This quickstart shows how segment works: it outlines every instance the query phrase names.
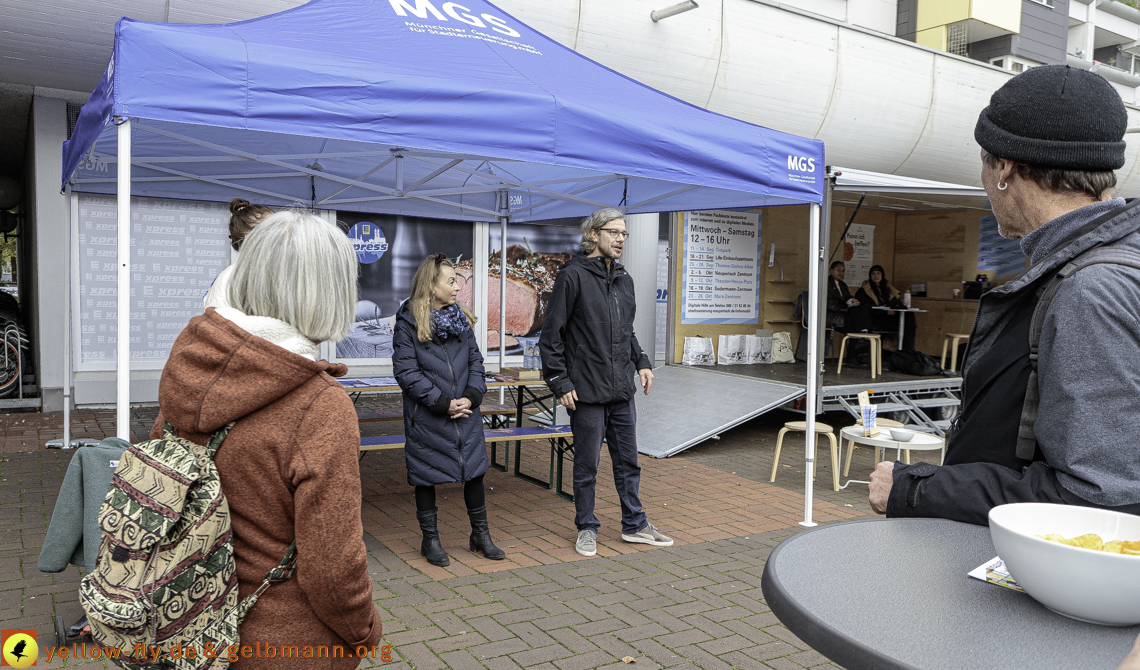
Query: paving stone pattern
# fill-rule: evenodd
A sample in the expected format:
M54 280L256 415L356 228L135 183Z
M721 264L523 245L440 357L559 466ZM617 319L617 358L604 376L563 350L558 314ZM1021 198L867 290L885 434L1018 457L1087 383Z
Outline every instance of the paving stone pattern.
M620 516L607 455L601 458L597 510L603 524L597 557L587 560L573 552L573 504L548 491L493 469L486 480L493 537L508 553L507 561L491 562L465 550L467 523L459 485L439 487L443 542L453 561L448 569L429 566L418 554L419 538L411 492L404 475L402 451L373 452L362 461L363 514L375 599L384 619L386 643L393 645L393 662L363 661L392 668L580 669L625 666L622 657L635 657L638 668L772 668L837 667L786 630L766 607L759 587L764 561L775 544L802 529L803 436L788 438L776 484L768 484L776 432L793 415L769 414L725 433L720 441L706 443L670 460L643 459L642 498L651 520L677 541L674 547L659 549L620 541ZM60 436L61 414L0 414L0 576L0 628L36 629L42 643L53 644L52 616L58 614L69 624L81 615L76 592L80 572L74 567L55 575L40 573L35 566L71 451L42 450L42 442ZM870 515L864 484L832 493L826 441L821 441L815 519L824 523ZM74 435L100 438L113 431L113 410L73 412ZM523 447L524 470L544 476L550 449L536 444ZM136 439L148 430L157 411L151 406L132 410L132 426ZM870 450L856 450L851 476L866 477L872 467ZM106 666L105 661L56 660L36 666ZM399 422L364 425L365 433L401 432ZM371 409L390 405L396 398L367 398L360 401ZM846 425L842 417L831 417L834 426Z

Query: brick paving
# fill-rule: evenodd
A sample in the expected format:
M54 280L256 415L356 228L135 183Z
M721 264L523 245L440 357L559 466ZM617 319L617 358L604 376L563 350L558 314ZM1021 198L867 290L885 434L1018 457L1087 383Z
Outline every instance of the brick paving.
M375 598L385 623L385 642L393 646L392 668L462 668L567 670L626 667L621 658L634 657L641 668L791 668L836 667L785 629L766 607L759 587L764 561L774 545L802 529L803 439L788 436L776 483L768 483L777 430L794 415L772 412L668 460L643 459L642 499L651 520L677 541L674 547L658 548L621 543L619 511L606 455L600 464L598 512L603 524L597 557L587 560L573 552L573 504L548 491L493 469L486 480L493 537L508 553L507 561L488 561L466 551L467 523L459 485L439 487L443 542L453 561L449 568L430 567L418 554L418 536L410 487L406 483L400 451L372 452L362 461L363 513ZM0 628L37 629L41 643L53 644L52 616L58 614L69 624L82 614L77 599L78 568L53 575L37 572L36 561L71 452L42 449L43 441L61 436L61 414L0 414L0 607ZM869 516L865 484L831 492L829 459L825 447L820 453L814 518L821 523ZM99 438L113 430L113 410L73 413L74 436ZM536 443L523 447L524 470L544 476L549 451ZM133 408L132 429L138 437L150 427L155 408ZM871 450L856 449L851 475L865 478L871 468ZM399 422L364 425L365 433L400 432ZM104 661L58 660L38 665L105 666ZM362 400L370 409L392 404L395 397ZM825 418L837 428L850 422L842 417Z

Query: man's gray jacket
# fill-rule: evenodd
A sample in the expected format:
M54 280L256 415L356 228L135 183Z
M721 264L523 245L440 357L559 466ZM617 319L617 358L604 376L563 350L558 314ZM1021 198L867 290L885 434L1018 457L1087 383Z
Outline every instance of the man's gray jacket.
M985 525L990 507L1013 502L1049 502L1111 508L1140 514L1140 270L1114 263L1088 266L1063 281L1051 303L1042 328L1038 362L1040 402L1034 429L1041 459L1018 471L993 462L970 462L939 467L924 463L896 467L886 515L893 517L938 517ZM963 370L965 394L971 394L970 382L976 367L1024 305L1028 293L1042 291L1047 281L1071 260L1093 247L1110 246L1140 251L1140 201L1122 210L1122 200L1088 206L1049 222L1025 239L1036 242L1031 252L1032 267L1016 279L984 295L980 303ZM1021 415L1013 413L998 419L1018 424ZM1107 212L1110 218L1094 226L1090 226ZM1012 452L1015 445L992 445Z

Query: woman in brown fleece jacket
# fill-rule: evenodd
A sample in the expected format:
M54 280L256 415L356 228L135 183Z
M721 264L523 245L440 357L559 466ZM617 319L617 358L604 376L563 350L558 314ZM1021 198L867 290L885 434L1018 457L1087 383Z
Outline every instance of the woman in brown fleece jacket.
M359 429L353 404L334 376L344 375L346 366L319 360L317 341L342 339L353 321L358 263L349 241L339 230L314 216L285 211L268 218L248 236L228 286L230 307L212 308L192 320L174 344L159 385L160 412L150 436L158 438L167 420L183 435L204 445L218 427L237 421L214 458L230 508L240 597L253 593L295 539L299 558L294 578L266 590L240 627L241 645L250 647L251 658L238 653L234 670L259 667L352 669L358 665L357 647L366 647L369 657L380 656L382 625L373 601L361 517L361 487L358 463Z

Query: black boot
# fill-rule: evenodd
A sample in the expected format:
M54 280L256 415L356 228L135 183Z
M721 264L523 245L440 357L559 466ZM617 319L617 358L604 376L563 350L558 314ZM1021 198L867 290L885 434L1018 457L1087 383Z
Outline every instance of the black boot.
M448 566L450 561L440 542L437 527L437 508L426 511L417 511L417 517L423 537L420 554L427 558L430 564L442 567Z
M501 560L505 558L505 552L494 545L490 537L486 506L485 505L476 509L468 509L467 512L469 516L472 528L472 532L470 537L469 548L471 552L481 551L486 559Z

